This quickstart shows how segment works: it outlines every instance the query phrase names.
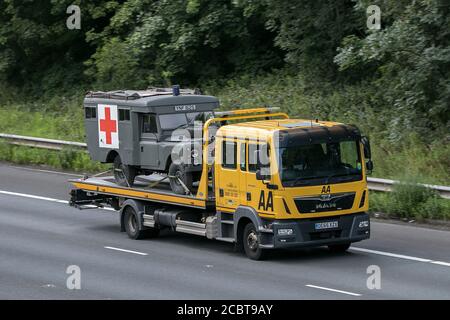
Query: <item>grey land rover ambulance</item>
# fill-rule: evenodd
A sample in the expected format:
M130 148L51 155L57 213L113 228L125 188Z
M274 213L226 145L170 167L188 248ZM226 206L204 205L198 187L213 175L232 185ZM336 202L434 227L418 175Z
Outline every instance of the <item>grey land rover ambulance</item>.
M194 140L194 121L204 122L215 114L212 112L220 106L217 97L202 95L194 90L180 89L178 85L171 88L152 88L142 91L131 91L89 92L84 98L85 123L87 146L92 159L104 163L113 163L115 180L119 185L131 187L136 176L142 174L148 175L156 172L167 173L170 178L170 184L173 191L179 194L187 193L186 187L190 190L193 182L200 178L201 166L194 161L183 165L172 160L171 154L174 147L180 143L180 139L174 139L173 133L179 129L187 130L192 133L190 140ZM195 152L193 148L191 157L201 157L201 152Z

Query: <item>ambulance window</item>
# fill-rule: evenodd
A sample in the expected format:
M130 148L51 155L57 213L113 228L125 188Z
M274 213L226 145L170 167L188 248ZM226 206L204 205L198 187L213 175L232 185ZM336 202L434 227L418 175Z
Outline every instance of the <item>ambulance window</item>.
M88 119L96 118L96 108L94 107L86 107L85 110L85 118Z
M242 171L246 171L246 143L241 143L240 146L240 170Z
M126 109L119 109L119 121L129 121L130 119L130 111Z
M151 114L144 114L143 117L143 123L142 132L145 133L157 133L157 128L156 119L155 115Z
M225 168L232 169L236 169L237 165L237 146L236 142L223 141L222 146L222 167Z

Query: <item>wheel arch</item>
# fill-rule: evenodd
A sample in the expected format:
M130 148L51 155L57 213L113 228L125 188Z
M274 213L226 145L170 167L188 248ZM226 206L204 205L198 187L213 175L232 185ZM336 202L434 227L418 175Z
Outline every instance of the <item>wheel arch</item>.
M234 214L234 221L236 228L234 228L234 238L236 243L240 243L241 236L246 224L252 222L256 228L258 230L263 224L262 220L257 213L255 209L247 206L239 206L236 210Z
M145 228L143 224L144 204L140 201L132 199L128 199L123 202L123 203L119 212L120 214L120 230L121 232L125 232L125 220L124 222L125 210L129 207L130 207L136 212L138 220L139 226L140 229Z
M117 157L115 156L120 156L120 155L116 150L112 150L110 151L109 151L106 157L106 158L105 162L108 163L113 163L115 158Z

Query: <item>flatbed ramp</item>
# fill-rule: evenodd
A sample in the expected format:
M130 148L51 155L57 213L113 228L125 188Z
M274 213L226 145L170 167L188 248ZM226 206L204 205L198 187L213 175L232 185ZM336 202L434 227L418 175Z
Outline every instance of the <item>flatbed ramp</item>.
M159 176L137 177L133 187L128 187L120 186L115 183L114 177L109 176L103 177L95 177L79 179L72 179L68 181L77 189L86 192L88 196L95 195L100 195L118 198L122 197L155 202L160 203L190 207L200 209L205 209L214 204L214 198L205 199L199 198L193 195L182 195L174 193L166 181L162 181L164 177Z

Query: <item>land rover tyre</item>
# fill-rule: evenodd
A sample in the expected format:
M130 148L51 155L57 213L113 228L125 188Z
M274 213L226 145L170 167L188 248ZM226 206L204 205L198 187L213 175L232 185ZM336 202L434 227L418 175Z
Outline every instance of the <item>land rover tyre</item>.
M124 214L123 221L126 233L132 239L137 240L147 238L151 238L159 236L159 229L155 228L145 227L145 229L140 225L138 217L136 212L131 206L127 206L124 210Z
M127 165L123 164L121 159L119 155L117 155L114 159L114 177L117 184L121 186L132 187L133 185L136 174L136 170L134 167Z
M245 226L243 234L243 238L241 239L244 250L247 257L253 260L263 260L267 258L268 252L266 249L262 249L259 245L259 237L256 228L253 223L250 222Z
M180 179L190 192L191 191L193 182L192 174L191 172L187 172L185 166L177 164L171 163L169 169L170 184L172 191L178 194L183 194L183 195L187 193L185 187L179 182Z
M345 243L341 244L338 244L328 245L329 250L334 253L341 253L346 252L349 248L351 244L352 243Z

